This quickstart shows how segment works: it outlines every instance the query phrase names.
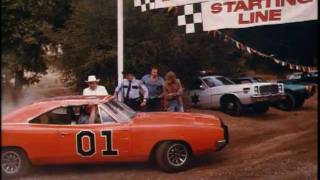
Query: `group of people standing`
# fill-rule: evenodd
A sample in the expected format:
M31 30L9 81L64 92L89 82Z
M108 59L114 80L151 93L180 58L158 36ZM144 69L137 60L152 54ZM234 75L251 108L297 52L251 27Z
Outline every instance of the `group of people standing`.
M156 67L152 67L150 74L143 76L141 80L136 79L134 73L130 71L123 72L124 78L121 82L116 88L114 93L114 97L121 100L124 103L133 109L137 111L145 111L149 112L156 111L160 111L183 112L183 99L182 101L183 90L182 85L180 81L176 76L174 72L170 71L166 74L164 80L159 74L159 69ZM109 95L105 87L97 84L100 80L93 75L88 77L87 83L89 87L83 90L83 95Z

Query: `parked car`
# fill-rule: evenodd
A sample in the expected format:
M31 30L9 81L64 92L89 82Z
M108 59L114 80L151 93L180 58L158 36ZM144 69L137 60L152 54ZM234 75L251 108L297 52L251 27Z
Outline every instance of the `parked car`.
M290 80L295 81L297 83L312 83L317 84L318 82L318 71L314 71L314 72L307 73L299 72L293 73L287 76L287 79Z
M101 163L144 161L153 159L162 170L172 172L183 170L189 166L192 157L214 151L218 151L225 147L228 142L228 129L221 119L215 116L202 114L158 112L154 113L137 113L124 104L109 96L104 97L84 96L70 96L43 100L26 106L2 117L2 125L1 164L2 174L6 176L16 176L24 174L30 165Z
M274 105L280 109L289 111L292 110L297 109L302 107L306 99L307 99L314 95L314 94L316 90L316 86L309 83L300 83L295 80L285 80L281 81L277 81L284 84L284 89L286 94L285 99L283 99L279 101L274 103ZM242 78L237 78L231 79L235 82L240 84L243 83L251 83L264 82L268 82L258 77L240 77Z
M286 94L286 99L283 100L276 104L276 106L280 109L288 111L297 109L301 108L304 104L306 99L310 98L311 97L315 94L317 87L315 84L311 83L305 83L294 80L283 80L278 82L284 83L285 90Z
M277 101L284 97L284 91L282 83L260 83L237 84L225 77L221 76L215 76L212 75L208 76L201 76L195 79L194 81L185 93L185 100L187 104L194 106L206 108L220 108L224 112L230 115L235 116L240 116L243 112L246 107L252 108L256 113L264 113L268 111L270 102Z

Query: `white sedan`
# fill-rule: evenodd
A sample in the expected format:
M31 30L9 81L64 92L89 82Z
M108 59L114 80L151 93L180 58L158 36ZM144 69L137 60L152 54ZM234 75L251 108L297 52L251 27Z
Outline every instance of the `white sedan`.
M283 83L258 83L236 84L228 78L221 76L203 76L196 79L185 93L185 100L187 104L198 107L209 108L218 108L226 113L234 116L238 116L242 114L245 107L250 107L257 113L264 113L268 111L270 102L276 101L285 97L284 88Z

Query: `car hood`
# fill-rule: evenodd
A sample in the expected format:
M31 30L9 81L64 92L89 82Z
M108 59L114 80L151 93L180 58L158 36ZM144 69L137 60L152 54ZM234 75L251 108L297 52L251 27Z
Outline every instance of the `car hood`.
M285 89L296 90L305 90L306 86L307 85L297 84L284 84Z
M134 124L153 125L212 125L221 126L221 119L212 115L208 115L195 113L184 113L164 112L154 112L152 113L138 113L136 117L132 120Z

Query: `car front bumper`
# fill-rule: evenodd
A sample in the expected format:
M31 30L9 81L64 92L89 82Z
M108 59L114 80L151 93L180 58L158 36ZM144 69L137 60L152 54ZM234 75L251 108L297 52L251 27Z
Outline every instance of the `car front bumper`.
M280 93L282 94L278 94L262 95L252 96L251 99L254 103L263 102L273 102L281 100L286 98L285 93Z

